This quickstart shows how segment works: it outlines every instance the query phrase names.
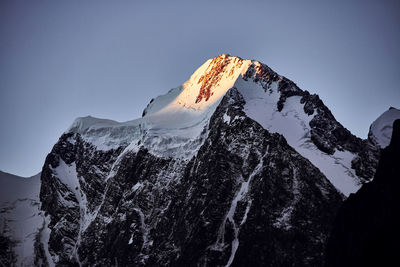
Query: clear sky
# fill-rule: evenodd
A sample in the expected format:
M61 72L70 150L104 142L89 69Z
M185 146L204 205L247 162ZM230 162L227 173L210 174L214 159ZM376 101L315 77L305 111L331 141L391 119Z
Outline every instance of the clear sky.
M24 176L33 175L40 171L48 152L76 117L89 115L123 121L139 117L150 99L164 93L186 81L194 70L208 59L222 53L227 53L247 59L256 59L297 83L301 88L320 95L337 120L359 137L366 138L371 122L391 106L400 108L400 1L381 0L373 1L201 1L17 1L1 0L0 8L0 170Z

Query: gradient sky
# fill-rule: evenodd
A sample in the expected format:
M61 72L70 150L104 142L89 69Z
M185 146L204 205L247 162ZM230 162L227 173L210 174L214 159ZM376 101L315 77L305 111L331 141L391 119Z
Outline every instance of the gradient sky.
M227 53L247 59L257 59L312 93L317 93L341 123L359 137L366 138L370 123L390 106L400 108L400 1L192 1L14 1L2 0L0 7L0 170L24 176L33 175L40 171L48 152L76 117L89 115L123 121L139 117L149 100L185 82L194 70L208 59L222 53Z

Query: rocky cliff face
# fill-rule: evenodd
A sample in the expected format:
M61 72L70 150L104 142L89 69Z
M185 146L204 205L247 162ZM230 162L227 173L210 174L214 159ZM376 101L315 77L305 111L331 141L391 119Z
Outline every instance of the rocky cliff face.
M78 118L62 136L47 157L42 170L40 196L41 208L47 215L41 231L48 234L37 242L36 261L51 266L293 266L323 266L326 242L335 214L345 197L359 188L361 184L372 177L377 159L376 146L354 136L337 121L318 96L302 90L292 82L260 62L222 55L205 62L182 86L152 100L144 111L142 118L122 123L90 117Z
M326 266L389 266L397 261L397 254L400 248L398 241L400 238L400 218L399 209L400 197L398 190L400 183L400 120L395 120L393 127L393 133L390 145L383 149L377 170L373 181L364 185L356 194L352 194L343 204L338 213L328 245Z
M119 151L119 150L100 151L93 148L93 146L83 141L79 136L69 133L63 135L47 157L42 172L41 179L42 183L40 192L41 208L47 212L50 216L51 220L48 226L51 230L49 242L49 252L57 252L56 261L60 264L70 264L76 262L77 258L77 242L80 242L80 235L90 221L90 215L94 213L100 204L104 194L105 188L105 173L109 170Z

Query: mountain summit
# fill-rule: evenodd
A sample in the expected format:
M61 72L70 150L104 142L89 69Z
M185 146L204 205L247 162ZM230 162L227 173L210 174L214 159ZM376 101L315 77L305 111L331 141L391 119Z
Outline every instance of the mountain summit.
M155 103L150 103L145 110L145 114L153 113L163 108L168 105L171 107L181 107L189 109L200 110L207 108L218 102L235 83L240 77L244 78L247 74L254 73L254 78L267 80L272 75L278 76L271 69L257 61L249 60L244 60L238 57L233 57L226 54L223 54L212 59L208 60L194 72L190 79L177 89L179 93L175 99L172 93L168 99L165 96L157 98Z
M46 216L35 240L34 260L52 266L323 266L324 247L336 213L343 200L373 176L380 148L370 140L362 140L353 135L339 123L318 96L298 88L296 84L257 61L238 58L223 54L207 61L182 85L150 101L140 118L122 123L110 120L90 117L78 118L60 138L47 157L41 173L40 204Z

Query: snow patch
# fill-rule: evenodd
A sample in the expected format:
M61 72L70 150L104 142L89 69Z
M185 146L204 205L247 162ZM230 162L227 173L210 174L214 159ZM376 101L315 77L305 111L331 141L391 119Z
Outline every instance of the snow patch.
M54 261L49 251L49 249L48 245L51 232L51 231L48 226L50 222L50 216L47 216L44 218L43 227L41 230L41 235L40 240L43 245L47 261L49 265L49 267L54 267L55 265Z
M231 117L229 116L225 113L223 116L223 119L224 123L225 123L229 125Z
M143 241L143 247L147 247L149 245L149 241L148 237L149 235L149 230L146 224L145 223L145 217L142 211L138 208L134 208L135 211L139 214L141 222L141 226ZM132 237L131 238L132 240Z
M132 187L132 191L135 191L142 187L143 187L143 183L139 182L137 183Z

